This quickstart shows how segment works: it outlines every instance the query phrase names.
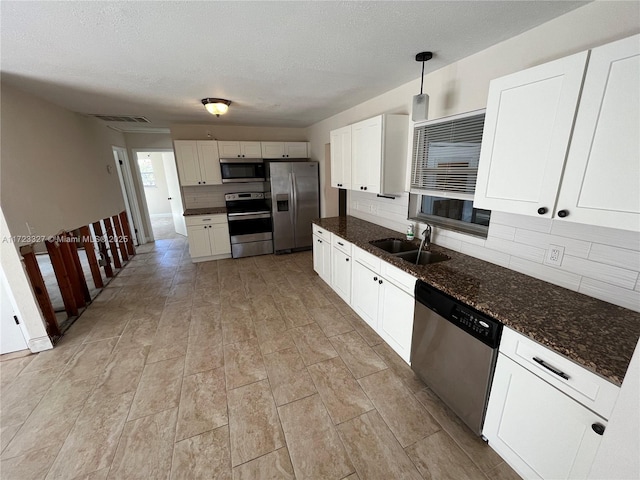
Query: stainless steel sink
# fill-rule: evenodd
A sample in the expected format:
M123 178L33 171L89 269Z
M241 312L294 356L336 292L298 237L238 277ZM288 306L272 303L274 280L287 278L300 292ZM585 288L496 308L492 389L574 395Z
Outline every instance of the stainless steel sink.
M401 239L382 239L369 242L371 245L381 249L388 253L395 254L403 252L417 252L418 248L413 242Z
M443 261L449 260L451 258L441 253L429 251L423 251L420 255L420 259L417 265L426 265ZM410 263L416 264L416 261L418 253L417 251L408 251L410 252L399 253L395 255L395 256L404 260Z

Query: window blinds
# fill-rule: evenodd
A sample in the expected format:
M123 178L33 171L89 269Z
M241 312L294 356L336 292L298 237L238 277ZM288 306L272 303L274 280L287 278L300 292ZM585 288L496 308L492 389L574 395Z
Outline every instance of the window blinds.
M481 113L460 118L416 126L414 130L411 182L411 193L444 197L472 200L474 196L485 114Z

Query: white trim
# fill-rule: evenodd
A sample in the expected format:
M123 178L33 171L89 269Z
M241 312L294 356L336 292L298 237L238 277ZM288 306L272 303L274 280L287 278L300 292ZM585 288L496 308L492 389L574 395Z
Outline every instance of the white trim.
M33 338L28 341L28 346L31 352L36 353L54 348L48 336L44 336L40 337Z
M118 146L112 145L112 149L114 154L114 158L120 181L126 209L133 227L138 232L134 236L139 244L147 243L148 240L142 219L134 185L128 156L126 148ZM120 151L123 155L123 165L121 166L117 155ZM139 176L139 171L136 170ZM152 235L150 239L153 240Z

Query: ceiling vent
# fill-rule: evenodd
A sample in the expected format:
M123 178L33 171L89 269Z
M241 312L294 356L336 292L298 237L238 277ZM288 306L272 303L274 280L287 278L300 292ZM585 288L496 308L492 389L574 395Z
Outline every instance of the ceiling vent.
M106 122L118 122L139 123L152 123L148 119L142 116L137 116L115 115L102 115L96 114L94 115L90 115L96 118L100 119Z

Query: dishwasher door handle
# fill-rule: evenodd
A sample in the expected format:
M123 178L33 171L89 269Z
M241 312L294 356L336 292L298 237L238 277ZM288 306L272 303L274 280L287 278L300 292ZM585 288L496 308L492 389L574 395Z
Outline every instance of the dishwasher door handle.
M533 360L540 365L553 373L566 380L569 380L570 377L567 374L560 370L550 365L543 360L537 357L532 357Z

